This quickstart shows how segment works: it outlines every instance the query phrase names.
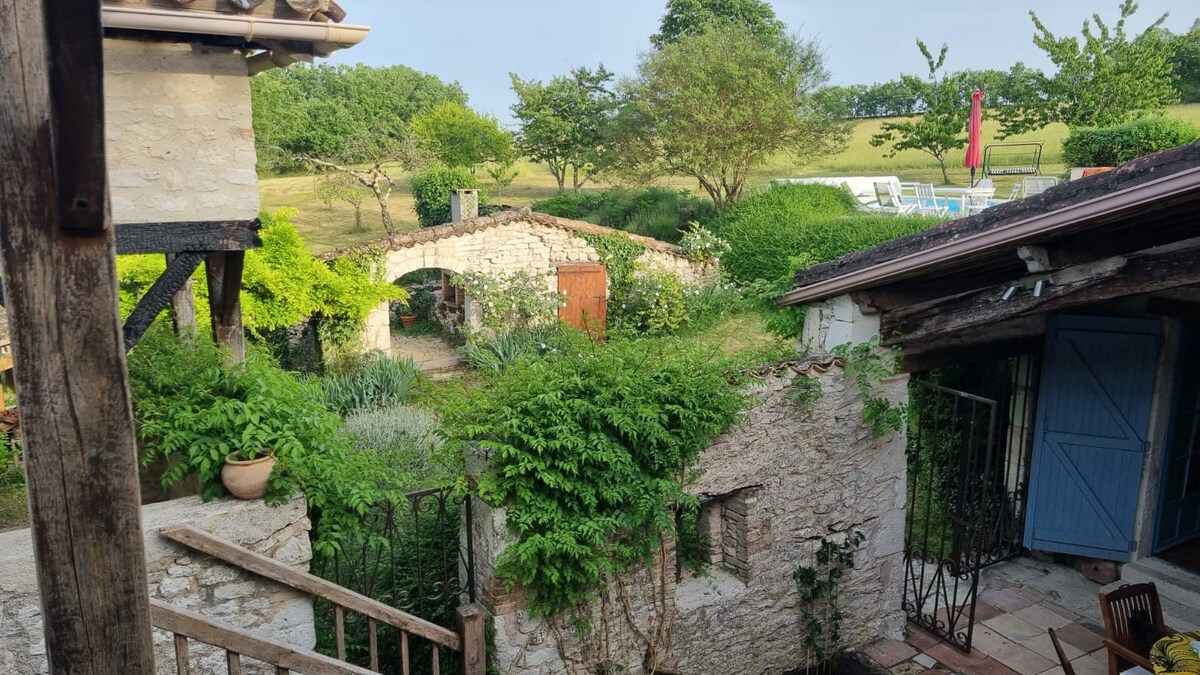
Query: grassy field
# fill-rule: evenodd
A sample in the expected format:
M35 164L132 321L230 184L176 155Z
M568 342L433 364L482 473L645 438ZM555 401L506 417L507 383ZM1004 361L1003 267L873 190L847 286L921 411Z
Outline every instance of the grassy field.
M383 233L378 209L373 199L364 200L362 208L364 228L355 228L353 208L342 202L328 207L316 196L316 180L311 176L265 178L259 182L263 208L291 207L297 209L294 221L314 252L380 237ZM824 175L897 175L903 180L942 184L942 179L936 161L920 151L908 150L888 159L883 156L883 148L871 147L869 140L885 120L867 120L858 124L847 148L838 155L801 167L785 156L778 157L752 173L750 181L753 188L762 188L773 178ZM522 206L555 193L557 185L546 167L525 161L518 164L520 175L514 183L492 198L492 202ZM1053 125L1042 130L1009 139L1009 142L1043 141L1042 174L1057 175L1066 171L1061 159L1061 143L1067 131L1064 125ZM418 228L406 179L402 179L391 199L391 212L399 227L406 230ZM962 166L964 151L951 153L948 163L952 185L965 185L970 173ZM1169 114L1200 123L1200 103L1170 107ZM679 177L660 180L659 185L699 191L694 180ZM990 119L984 123L984 143L994 142L998 123ZM996 180L998 195L1005 197L1018 178ZM584 190L601 190L611 185L603 183L588 185Z

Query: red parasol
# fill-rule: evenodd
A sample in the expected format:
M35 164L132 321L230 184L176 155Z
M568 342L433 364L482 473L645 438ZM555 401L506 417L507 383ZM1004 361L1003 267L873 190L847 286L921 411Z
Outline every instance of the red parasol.
M975 171L982 166L982 145L981 141L982 129L982 103L984 95L980 89L976 88L972 95L972 103L968 127L968 143L964 165L970 169L971 187L975 185Z

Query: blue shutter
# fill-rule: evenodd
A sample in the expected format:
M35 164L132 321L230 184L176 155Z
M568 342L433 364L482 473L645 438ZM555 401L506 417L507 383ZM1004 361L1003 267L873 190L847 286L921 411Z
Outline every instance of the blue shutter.
M1032 458L1025 544L1032 549L1123 561L1130 557L1149 418L1158 359L1160 324L1154 320L1067 316L1050 318L1047 330L1035 444Z

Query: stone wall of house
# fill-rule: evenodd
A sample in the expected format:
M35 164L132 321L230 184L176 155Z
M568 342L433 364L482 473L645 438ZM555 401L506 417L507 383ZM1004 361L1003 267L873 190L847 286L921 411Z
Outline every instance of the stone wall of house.
M857 387L837 364L809 369L804 377L816 378L821 394L807 405L789 397L793 372L788 369L750 390L756 401L743 421L702 454L703 474L690 490L702 500L701 527L709 533L710 563L700 576L686 573L676 582L674 543L666 544L652 567L632 575L607 590L604 600L590 611L598 633L579 645L569 627L531 619L523 607L523 591L507 592L494 576L494 562L509 540L502 511L479 506L473 532L482 599L494 617L496 661L503 673L589 672L579 664L610 660L632 672L644 672L644 657L650 651L683 674L777 673L804 665L806 659L794 571L809 563L823 539L840 542L860 531L865 537L840 587L844 645L855 648L881 637L899 637L905 620L902 606L905 467L903 434L876 436L862 421L863 401ZM897 400L906 395L905 378L879 383L876 394Z
M104 76L108 173L114 223L125 223L253 219L259 212L259 202L249 80L244 54L240 50L194 44L106 38L104 45Z
M273 508L260 501L219 500L205 503L195 496L143 507L142 516L151 597L307 650L315 645L315 631L311 599L306 595L241 571L158 536L158 528L187 523L304 571L312 557L308 536L309 524L303 497ZM30 531L25 529L0 533L0 673L38 674L48 672ZM192 673L204 675L226 673L224 652L193 643L190 650ZM159 674L176 673L171 635L156 629L154 639ZM247 673L274 673L272 669L244 658Z

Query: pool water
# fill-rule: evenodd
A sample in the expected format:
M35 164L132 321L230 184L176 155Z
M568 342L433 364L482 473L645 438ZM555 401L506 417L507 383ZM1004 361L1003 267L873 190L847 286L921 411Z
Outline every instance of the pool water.
M949 213L959 213L962 209L962 203L961 199L955 198L942 198L940 197L935 200L938 208L946 208ZM914 204L918 202L915 198L903 199L905 204ZM988 200L987 205L989 207L999 204L1002 201L994 200Z

